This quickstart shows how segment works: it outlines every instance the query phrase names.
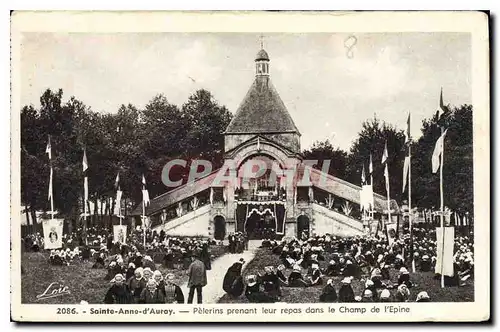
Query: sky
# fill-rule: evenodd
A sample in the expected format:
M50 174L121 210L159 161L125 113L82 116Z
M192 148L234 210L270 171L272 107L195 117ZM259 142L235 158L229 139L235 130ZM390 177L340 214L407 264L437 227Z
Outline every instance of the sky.
M73 95L97 112L116 113L120 105L130 103L142 109L156 94L163 93L171 103L181 106L195 90L202 88L209 90L217 101L234 113L254 80L254 60L262 42L270 58L270 77L300 132L302 148L309 148L313 142L329 139L335 146L348 150L361 129L363 121L376 117L404 130L409 111L412 117L412 136L419 137L422 119L431 117L438 109L440 88L443 88L444 102L453 106L472 103L471 78L471 36L466 33L369 33L350 35L342 33L270 34L242 33L114 33L110 34L72 33L24 33L21 48L21 104L39 106L39 98L46 89L64 89L64 101Z

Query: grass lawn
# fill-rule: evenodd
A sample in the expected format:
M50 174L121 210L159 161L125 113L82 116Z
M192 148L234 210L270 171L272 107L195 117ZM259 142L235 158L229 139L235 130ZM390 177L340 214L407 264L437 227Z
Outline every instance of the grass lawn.
M434 279L434 273L430 272L417 272L411 274L411 280L418 285L410 289L410 300L415 301L417 294L421 291L427 291L433 302L461 302L474 301L474 289L473 280L468 280L467 285L460 287L454 287L440 288L440 279ZM294 303L312 303L319 302L319 297L322 291L323 286L315 286L317 287L301 288L282 287L282 297L281 302ZM269 249L264 248L260 248L256 254L255 258L249 263L243 273L244 277L251 274L263 273L263 267L271 265L276 266L281 263L278 256L273 254ZM247 298L243 295L236 299L232 298L226 294L220 299L219 303L248 303ZM351 284L356 295L361 296L364 288L364 282L357 279L353 279ZM335 287L337 292L340 287L342 277L333 277ZM393 283L397 283L397 271L391 269L391 279ZM320 262L320 267L325 268L330 258L327 254L325 261ZM390 291L393 297L396 291L395 289ZM286 277L291 271L288 269L285 274ZM327 279L323 279L325 285ZM303 274L307 271L303 270Z
M106 269L92 269L93 261L86 262L76 261L68 266L56 266L48 264L49 256L49 252L28 252L22 254L22 258L21 262L25 273L21 275L21 289L22 303L59 304L77 304L84 300L92 304L99 304L103 303L104 296L110 285L109 281L103 280L107 273ZM53 282L57 282L62 286L67 286L71 294L68 294L48 299L38 300L36 296L44 293L48 286ZM187 270L167 269L156 263L157 268L164 274L173 272L176 277L175 282L180 285L187 281ZM225 252L223 246L211 246L211 254L216 258L220 256Z

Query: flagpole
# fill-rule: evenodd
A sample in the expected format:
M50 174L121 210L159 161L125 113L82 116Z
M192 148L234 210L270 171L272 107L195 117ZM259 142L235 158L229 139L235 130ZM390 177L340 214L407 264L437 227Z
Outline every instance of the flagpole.
M53 192L53 172L52 161L50 161L50 179L51 183L50 185L51 193L50 198L51 196L51 217L53 221L54 219L54 209Z
M391 217L390 200L390 192L389 173L388 166L386 163L387 171L387 199L388 217L388 223L392 222L391 221ZM387 228L385 224L385 230L388 241L389 240L388 235Z
M415 270L415 264L413 248L413 228L412 224L411 191L411 138L409 141L409 145L408 156L409 160L408 165L409 163L408 176L408 210L409 222L410 244L410 252L411 258L410 256L412 267L412 271L414 274Z
M143 245L145 250L146 246L146 228L145 205L144 198L142 203L143 209L143 230L144 234L143 239Z
M442 142L442 148L440 156L440 207L441 211L440 218L440 226L442 230L442 245L441 252L442 250L441 257L441 287L443 288L445 287L444 282L444 277L443 273L444 265L444 245L445 239L444 216L444 212L443 177L443 172L444 150L444 136ZM444 133L444 128L442 125L441 130L441 137Z

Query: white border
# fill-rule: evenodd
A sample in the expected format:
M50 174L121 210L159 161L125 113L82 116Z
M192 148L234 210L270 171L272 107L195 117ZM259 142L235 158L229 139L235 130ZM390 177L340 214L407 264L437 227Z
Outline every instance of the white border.
M418 321L425 320L458 321L483 320L489 316L489 224L490 220L489 189L490 180L489 161L489 58L487 16L481 13L465 12L443 12L377 13L373 12L355 13L340 12L330 13L272 13L268 12L256 13L187 13L183 12L173 13L158 12L142 13L114 13L108 12L86 13L48 12L26 13L14 13L14 22L12 26L12 49L13 65L12 78L13 88L11 133L19 133L18 111L20 107L19 94L19 71L15 61L19 55L19 39L21 31L128 32L191 32L200 31L223 32L241 32L245 31L262 32L386 32L390 31L405 32L415 31L422 32L472 32L472 73L474 116L474 184L476 229L475 238L476 276L475 303L432 303L424 306L410 303L411 315L367 315L359 316L303 315L271 317L278 321L337 321L341 320L362 321ZM20 305L19 261L13 260L11 273L12 289L12 318L40 321L53 320L103 321L117 318L85 315L73 316L54 316L54 305ZM11 188L19 188L19 135L12 135ZM11 232L13 257L18 257L20 232L19 227L12 227ZM12 215L19 215L19 190L11 190ZM165 321L165 317L152 316L142 317L120 316L118 320ZM270 320L271 316L247 317L223 317L224 321L239 320L257 321ZM180 321L219 321L218 316L191 316ZM272 307L305 307L309 305L296 305L276 304ZM224 307L224 305L204 305L204 307Z

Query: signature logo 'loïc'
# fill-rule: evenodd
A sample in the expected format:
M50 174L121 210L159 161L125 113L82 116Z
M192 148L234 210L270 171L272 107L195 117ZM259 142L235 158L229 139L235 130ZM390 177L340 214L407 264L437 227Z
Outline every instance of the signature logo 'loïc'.
M58 282L52 282L42 294L36 296L38 300L42 300L59 296L70 294L68 287L63 285Z

